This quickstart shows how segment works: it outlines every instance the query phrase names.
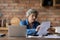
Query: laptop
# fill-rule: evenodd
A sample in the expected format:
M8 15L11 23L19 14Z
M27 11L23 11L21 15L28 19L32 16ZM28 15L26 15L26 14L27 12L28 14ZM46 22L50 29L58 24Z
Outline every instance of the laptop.
M26 26L16 26L10 25L12 26L8 26L8 36L26 36Z

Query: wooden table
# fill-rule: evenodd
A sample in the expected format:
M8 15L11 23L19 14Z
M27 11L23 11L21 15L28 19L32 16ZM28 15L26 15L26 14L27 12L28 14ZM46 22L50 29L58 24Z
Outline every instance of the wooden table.
M60 38L32 38L20 37L13 37L3 36L5 37L0 37L0 40L60 40Z
M3 37L0 37L0 40L60 40L60 38L32 38L20 37L8 37L7 35ZM0 31L0 33L7 33L7 31Z

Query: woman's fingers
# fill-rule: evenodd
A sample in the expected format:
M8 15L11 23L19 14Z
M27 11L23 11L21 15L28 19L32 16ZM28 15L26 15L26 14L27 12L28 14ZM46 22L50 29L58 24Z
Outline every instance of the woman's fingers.
M50 28L46 31L49 31L49 33L55 33L55 29L54 28Z
M36 31L39 31L40 27L40 25L38 25L36 29Z

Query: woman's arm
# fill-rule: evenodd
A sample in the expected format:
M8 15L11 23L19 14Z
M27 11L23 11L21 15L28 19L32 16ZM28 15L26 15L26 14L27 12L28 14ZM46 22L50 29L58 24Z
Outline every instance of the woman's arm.
M21 20L20 22L20 26L24 26L25 24L25 22Z

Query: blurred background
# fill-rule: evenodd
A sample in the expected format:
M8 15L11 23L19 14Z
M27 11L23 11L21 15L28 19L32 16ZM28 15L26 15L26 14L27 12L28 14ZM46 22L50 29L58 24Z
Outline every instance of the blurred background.
M16 23L17 20L17 18L18 20L22 20L25 19L26 17L25 17L25 14L28 9L33 8L39 11L38 12L39 12L38 18L37 19L39 22L42 22L42 21L51 21L51 26L56 27L56 26L60 26L60 0L0 0L0 30L7 30L8 28L7 27L8 25L11 25L11 22L13 24ZM13 21L11 21L12 19ZM18 22L19 23L19 21ZM16 17L16 18L15 17ZM15 18L15 19L14 18Z

